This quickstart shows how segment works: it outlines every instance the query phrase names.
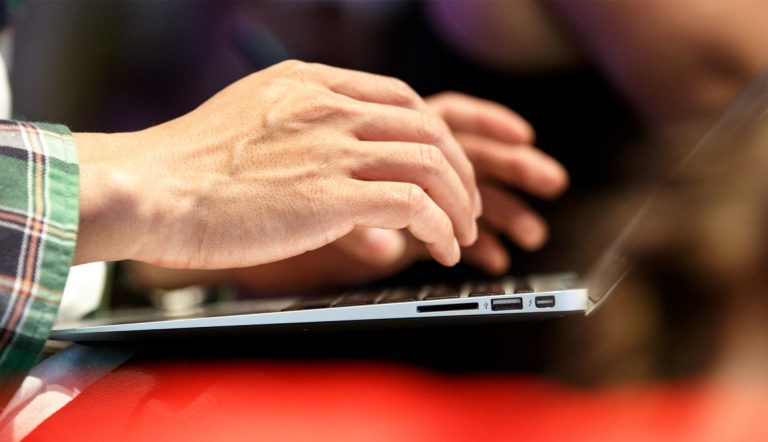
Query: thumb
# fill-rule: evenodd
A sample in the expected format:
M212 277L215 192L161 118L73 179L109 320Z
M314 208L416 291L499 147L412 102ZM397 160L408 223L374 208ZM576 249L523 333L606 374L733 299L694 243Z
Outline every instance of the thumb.
M378 266L385 266L393 264L402 258L406 249L406 239L403 233L398 230L392 230L364 227L357 227L347 235L339 239L334 243L343 251L367 264Z

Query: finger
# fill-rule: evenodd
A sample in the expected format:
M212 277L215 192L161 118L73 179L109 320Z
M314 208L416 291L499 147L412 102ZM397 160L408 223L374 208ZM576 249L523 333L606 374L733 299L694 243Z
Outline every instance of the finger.
M550 156L537 149L525 149L481 136L459 132L456 136L474 165L478 174L498 180L540 197L551 198L558 196L568 187L568 174L564 167Z
M482 210L482 205L476 185L474 168L461 147L443 121L434 114L389 106L366 103L360 105L359 118L352 127L352 133L361 141L389 141L412 142L433 145L438 147L460 178L462 183L473 201L474 216L479 216Z
M353 70L335 67L318 63L303 63L303 74L309 76L322 84L332 91L357 100L373 103L385 104L419 110L424 110L428 108L421 96L402 80L392 77Z
M432 145L411 143L381 142L365 142L359 152L358 163L353 171L353 178L371 181L394 181L418 184L450 217L460 245L470 246L477 238L477 226L473 211L472 202L457 173L450 165L440 149Z
M460 248L454 234L450 219L418 185L408 183L386 182L372 182L353 180L349 189L351 193L346 200L353 202L346 207L355 225L388 229L406 228L418 239L424 243L432 256L439 262L447 266L455 265L460 258Z
M427 99L427 103L442 116L453 131L461 131L483 135L505 142L531 144L535 137L534 131L531 125L518 114L503 105L490 101L455 92L446 92Z
M352 256L362 262L371 265L384 267L393 264L403 258L406 250L406 239L401 231L366 227L357 227L348 234L333 243L336 247Z
M471 247L467 248L462 251L464 259L469 264L479 268L487 273L491 275L498 276L503 274L508 270L510 262L510 258L508 253L503 245L496 237L494 233L487 229L481 228L478 235L478 240Z
M546 240L548 235L546 223L541 217L519 198L491 184L481 184L480 189L486 202L486 209L483 217L490 225L504 233L514 242L525 250L534 250L540 248Z
M475 217L479 217L482 212L481 197L476 187L472 165L444 122L434 114L421 97L403 81L395 78L318 64L305 64L318 80L331 90L349 98L375 104L383 104L408 108L420 114L420 119L414 112L409 115L409 127L415 128L419 136L414 142L426 138L428 143L438 145L458 172L473 201ZM400 128L396 128L393 138L376 138L377 131L364 130L357 134L364 140L389 140L400 141ZM376 116L372 119L378 126L390 120L380 119ZM388 137L392 137L392 130L384 130ZM397 112L397 109L388 109L389 113ZM366 109L365 115L370 115L370 109Z

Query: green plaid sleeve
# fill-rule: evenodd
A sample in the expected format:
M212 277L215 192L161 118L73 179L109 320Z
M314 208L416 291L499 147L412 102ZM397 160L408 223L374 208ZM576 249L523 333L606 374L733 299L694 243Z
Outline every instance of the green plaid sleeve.
M36 361L53 324L72 260L77 231L79 191L79 178L75 146L69 130L63 126L0 120L0 409Z

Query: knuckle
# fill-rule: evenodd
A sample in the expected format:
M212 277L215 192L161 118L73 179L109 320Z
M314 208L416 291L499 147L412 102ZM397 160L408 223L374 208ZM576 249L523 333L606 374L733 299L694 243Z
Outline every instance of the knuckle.
M350 142L330 142L328 148L324 149L326 151L327 163L331 163L335 165L334 170L341 171L348 176L354 175L355 171L359 169L367 157L365 149L358 146L354 143Z
M276 66L288 72L297 74L301 73L306 69L307 63L299 60L294 59L290 59L282 62Z
M398 78L391 77L387 77L389 81L390 90L394 97L396 97L398 102L405 104L414 104L420 100L420 96L404 81Z
M425 144L420 144L418 148L419 152L419 165L418 163L419 172L424 175L430 177L438 176L445 166L446 160L441 150L433 145Z
M417 123L417 134L423 142L431 144L437 144L442 138L442 127L439 121L435 118L425 113L421 113Z
M321 63L313 62L304 62L303 64L303 68L305 71L312 72L320 72L324 69L328 67L327 65Z
M298 111L297 115L295 116L297 120L305 122L320 123L331 120L341 115L349 115L352 111L350 105L342 100L339 100L326 94L315 94L304 100Z
M321 79L327 76L327 72L328 66L320 63L312 62L307 62L293 59L279 63L283 67L287 76L298 80L303 83L307 83L322 84Z
M422 213L425 207L426 199L425 201L426 196L422 188L414 184L409 184L404 187L403 201L409 224Z

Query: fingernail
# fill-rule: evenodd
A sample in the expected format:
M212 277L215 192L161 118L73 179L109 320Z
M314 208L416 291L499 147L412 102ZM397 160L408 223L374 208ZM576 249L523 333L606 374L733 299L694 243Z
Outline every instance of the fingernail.
M534 250L542 246L547 234L546 229L542 221L531 215L522 215L514 221L515 238L520 246L528 250Z

